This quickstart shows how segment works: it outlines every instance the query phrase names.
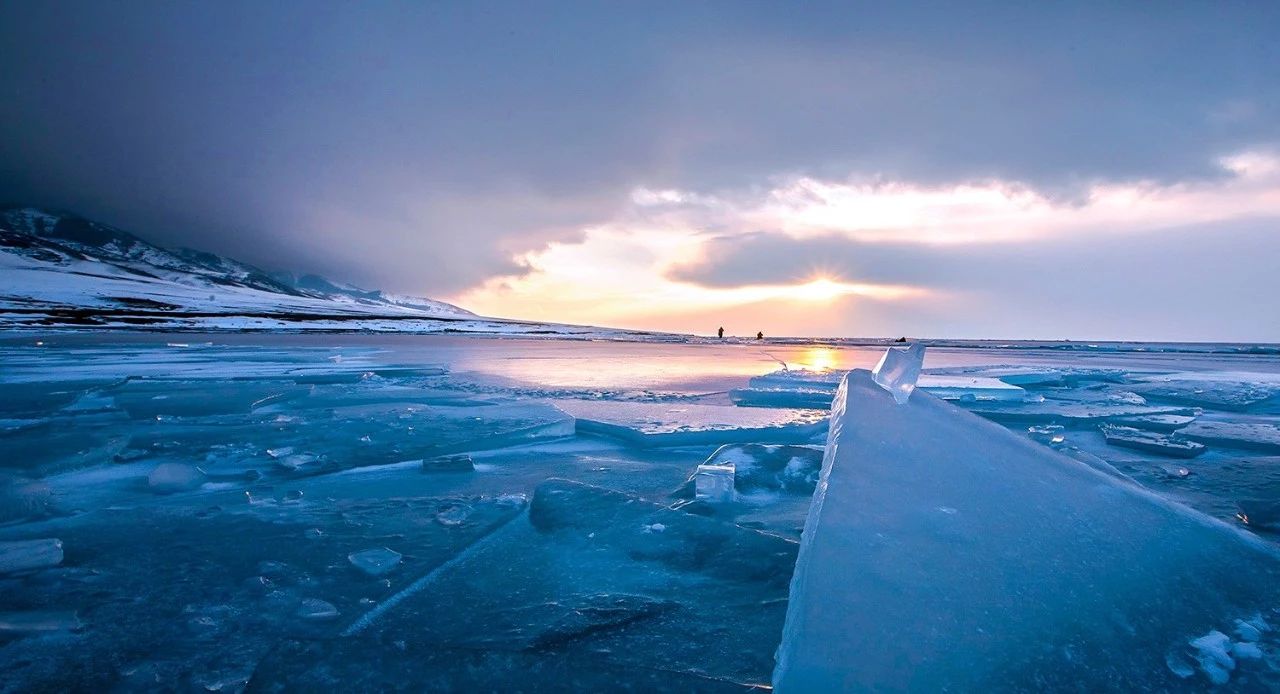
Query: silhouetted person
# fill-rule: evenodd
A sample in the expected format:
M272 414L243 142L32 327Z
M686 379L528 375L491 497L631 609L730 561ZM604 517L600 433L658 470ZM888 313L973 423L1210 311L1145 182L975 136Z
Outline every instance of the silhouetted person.
M718 338L723 339L724 333L724 329L725 328L721 327L718 330Z
M762 332L758 332L756 338L758 340L762 340L763 338L763 334Z

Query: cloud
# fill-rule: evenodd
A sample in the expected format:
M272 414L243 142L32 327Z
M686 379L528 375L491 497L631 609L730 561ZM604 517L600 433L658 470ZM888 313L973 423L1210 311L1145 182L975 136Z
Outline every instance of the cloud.
M774 335L781 325L809 335L936 335L959 336L1272 340L1280 338L1270 321L1259 321L1259 298L1280 290L1280 278L1271 268L1280 247L1280 158L1266 152L1246 152L1220 159L1224 177L1188 183L1094 184L1077 202L1054 200L1018 182L997 181L933 186L891 181L869 183L798 178L780 182L775 188L707 193L677 190L635 190L631 205L608 223L588 228L580 240L556 243L521 256L519 264L529 272L497 279L456 297L461 303L489 312L545 318L572 315L593 322L650 328L704 331L729 316L752 315Z
M1280 45L1272 35L1280 8L1263 4L1226 10L1206 5L1149 10L1123 7L898 5L701 3L659 13L640 5L527 3L405 4L172 3L139 1L122 6L64 0L0 6L0 198L76 209L169 243L198 246L273 267L325 272L398 290L451 294L513 272L513 259L645 209L647 220L670 214L673 201L704 218L703 232L728 233L746 221L773 230L768 218L745 220L733 210L756 189L807 195L847 194L886 181L921 191L1013 180L1026 190L1008 190L1010 206L1076 203L1099 183L1172 185L1229 178L1216 156L1280 143ZM887 200L883 186L861 196ZM996 219L983 233L1006 233Z

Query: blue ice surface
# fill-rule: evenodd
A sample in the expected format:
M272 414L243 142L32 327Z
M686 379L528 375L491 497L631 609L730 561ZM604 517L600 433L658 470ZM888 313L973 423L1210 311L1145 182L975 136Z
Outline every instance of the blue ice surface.
M794 560L817 479L832 398L845 369L874 366L884 347L726 344L702 345L355 335L126 335L61 333L0 339L0 553L11 568L0 572L0 681L17 690L364 688L510 689L611 690L623 682L637 688L738 691L769 684L783 627ZM1000 424L1010 435L1058 449L1104 475L1132 482L1272 542L1280 487L1273 397L1280 356L1234 348L1149 351L930 345L920 387ZM1199 442L1208 450L1187 461L1108 443L1100 426L1106 422ZM1207 628L1169 646L1169 673L1191 668L1191 682L1210 682L1203 663L1219 663L1221 646ZM702 463L734 465L733 493L714 503L696 497L696 471ZM1229 636L1230 684L1250 681L1249 648L1231 620L1212 628ZM1072 528L1067 518L1041 514L1024 522ZM1258 630L1261 654L1275 653L1274 631ZM943 576L921 574L919 581L942 586Z
M1224 636L1204 636L1230 630L1241 618L1271 619L1280 603L1280 551L1236 527L1167 501L1132 483L1101 473L925 393L898 403L863 370L854 370L836 394L822 472L804 530L773 684L779 692L837 691L1148 690L1176 689L1198 674L1214 684L1266 682L1274 665Z

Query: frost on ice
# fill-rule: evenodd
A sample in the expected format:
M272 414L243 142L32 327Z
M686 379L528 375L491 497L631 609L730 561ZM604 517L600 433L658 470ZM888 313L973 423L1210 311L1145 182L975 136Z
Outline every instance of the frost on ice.
M887 349L872 373L874 382L892 394L896 403L901 405L907 402L915 388L923 363L925 346L917 341L905 350L892 348Z

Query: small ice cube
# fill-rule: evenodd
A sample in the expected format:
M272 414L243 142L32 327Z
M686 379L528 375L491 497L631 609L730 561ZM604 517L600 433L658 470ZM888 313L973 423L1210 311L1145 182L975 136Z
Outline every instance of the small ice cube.
M0 542L0 574L10 573L47 568L59 565L63 560L63 548L61 540L53 538Z
M873 371L873 379L878 385L892 394L896 403L901 405L906 403L914 390L922 368L925 346L917 341L905 350L888 348Z
M736 465L732 463L722 464L699 464L695 473L695 498L711 503L724 503L733 502Z
M391 571L401 562L402 554L386 548L374 548L350 554L347 559L358 569L371 576L381 576Z

